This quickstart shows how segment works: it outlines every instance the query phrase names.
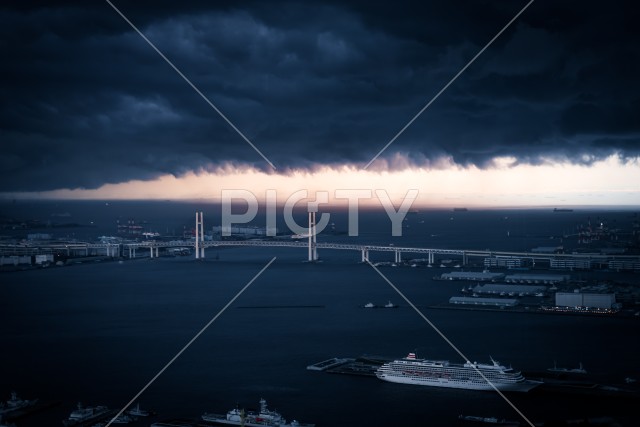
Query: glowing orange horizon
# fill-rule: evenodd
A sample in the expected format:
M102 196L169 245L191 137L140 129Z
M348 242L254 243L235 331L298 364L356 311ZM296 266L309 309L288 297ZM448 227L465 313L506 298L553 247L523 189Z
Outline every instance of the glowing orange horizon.
M301 189L308 189L311 199L319 191L328 191L331 204L346 205L346 200L335 200L335 189L367 189L373 192L373 199L360 199L360 206L380 206L375 194L375 189L385 189L394 203L400 202L410 188L419 190L419 195L414 204L414 208L441 207L459 207L591 205L640 205L640 165L637 159L623 163L615 155L588 166L551 162L541 165L513 165L516 159L506 158L496 159L492 168L482 169L473 166L464 168L450 164L435 169L409 168L398 171L364 171L350 166L322 168L313 172L295 171L287 175L266 173L253 169L192 173L179 177L165 175L150 181L135 180L118 184L107 184L97 189L64 189L41 192L3 193L4 198L131 200L185 200L202 199L219 202L222 189L242 189L251 191L263 203L266 190L275 189L278 195L278 204L283 204L288 196Z

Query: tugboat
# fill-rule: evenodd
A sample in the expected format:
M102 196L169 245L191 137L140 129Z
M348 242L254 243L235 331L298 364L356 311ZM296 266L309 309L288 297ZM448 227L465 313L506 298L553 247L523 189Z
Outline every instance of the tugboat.
M245 412L245 410L237 408L228 411L226 415L206 413L201 416L204 421L219 425L234 425L252 427L260 427L264 426L279 427L314 427L315 424L300 423L295 420L288 424L279 412L268 410L266 399L260 399L260 410L258 413L251 411Z
M140 409L140 405L139 402L136 406L126 412L128 414L134 417L147 417L151 415L152 414L148 411Z
M362 307L367 308L376 308L376 304L375 306L374 304L370 302L366 304Z
M398 306L394 304L390 301L388 301L388 303L383 307L388 308L397 308Z

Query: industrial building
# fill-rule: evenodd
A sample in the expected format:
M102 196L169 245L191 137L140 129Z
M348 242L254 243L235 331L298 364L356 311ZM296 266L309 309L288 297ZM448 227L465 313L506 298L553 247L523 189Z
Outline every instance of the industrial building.
M575 292L571 293L557 292L555 298L555 304L559 307L585 307L592 308L611 309L616 302L614 293L585 293Z
M35 255L35 264L38 265L53 263L54 259L54 255L52 254L37 254L39 255Z
M546 286L526 285L498 284L487 284L485 285L478 285L473 288L472 292L479 294L508 295L512 296L516 294L520 296L534 295L546 291Z
M562 253L564 249L562 246L542 246L540 247L532 248L531 251L533 253L542 253L547 254Z
M508 307L512 307L518 305L518 299L500 298L493 298L471 297L462 297L454 296L449 299L449 303L452 304L477 305L487 306Z
M458 272L444 273L441 275L441 279L446 280L458 280L481 281L492 281L499 280L503 279L505 275L502 273L496 273L485 271L481 272Z
M52 235L49 233L31 233L27 234L27 240L34 241L45 241L52 240Z
M516 268L521 268L527 266L527 261L523 259L518 257L502 256L495 256L491 257L484 258L484 267L488 268L492 267L509 268L507 269Z
M560 275L538 274L515 274L511 275L507 275L504 280L508 283L534 283L555 284L565 282L570 279L570 275Z
M637 271L640 270L640 262L636 261L624 260L625 261L619 260L613 260L608 262L608 269L619 271L620 270L633 270Z
M229 235L261 236L268 236L266 235L274 236L278 234L278 229L274 227L269 227L243 226L213 226L212 230L214 234Z
M569 270L577 269L581 269L588 270L592 268L592 260L588 259L550 259L550 268L561 269L571 269Z
M32 264L32 257L27 255L28 256L23 256L11 255L13 256L9 256L5 257L5 256L0 257L0 265L15 265L13 266L28 264Z

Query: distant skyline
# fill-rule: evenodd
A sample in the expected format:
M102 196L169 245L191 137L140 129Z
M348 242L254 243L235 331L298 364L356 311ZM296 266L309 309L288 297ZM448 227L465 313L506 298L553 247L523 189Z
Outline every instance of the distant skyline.
M285 197L295 190L386 189L396 200L412 188L419 189L418 207L470 206L640 205L640 87L640 31L636 28L640 13L633 2L534 2L364 172L363 168L528 2L489 1L430 1L417 4L317 1L294 3L284 1L158 2L151 8L134 1L112 2L275 166L275 170L155 52L107 2L24 2L0 7L3 58L0 127L0 198L87 199L216 199L222 189L243 188L262 195L269 187Z

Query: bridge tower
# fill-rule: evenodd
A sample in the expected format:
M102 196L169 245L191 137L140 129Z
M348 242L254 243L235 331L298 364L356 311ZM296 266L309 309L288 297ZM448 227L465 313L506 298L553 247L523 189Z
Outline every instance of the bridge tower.
M316 244L316 217L317 207L310 207L308 212L309 216L308 235L308 261L310 262L318 260L318 256Z
M203 246L204 240L203 217L203 212L196 212L196 220L195 243L195 258L197 259L205 257L204 244Z

